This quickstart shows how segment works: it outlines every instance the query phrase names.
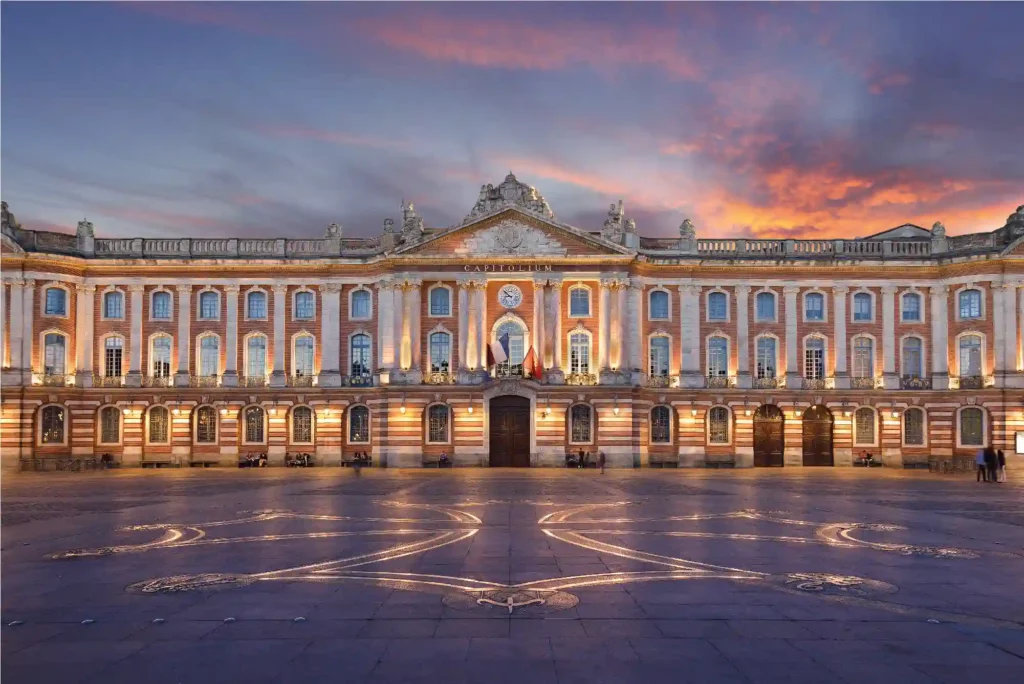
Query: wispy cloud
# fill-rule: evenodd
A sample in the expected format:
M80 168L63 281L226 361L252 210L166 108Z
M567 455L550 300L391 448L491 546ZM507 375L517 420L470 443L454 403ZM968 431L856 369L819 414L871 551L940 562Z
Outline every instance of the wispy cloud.
M405 141L390 138L367 135L354 134L338 131L327 130L298 126L276 125L257 125L252 128L257 131L273 137L312 140L346 146L399 149L409 148Z

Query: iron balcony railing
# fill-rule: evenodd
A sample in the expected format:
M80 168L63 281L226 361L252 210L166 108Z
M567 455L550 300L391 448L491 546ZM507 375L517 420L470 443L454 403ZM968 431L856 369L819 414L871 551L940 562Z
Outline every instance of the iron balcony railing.
M456 384L456 377L454 374L444 371L432 371L424 374L423 380L423 384L438 385Z
M268 383L268 379L266 375L258 375L254 376L244 376L240 378L240 386L250 388L266 387Z
M755 389L774 389L778 387L778 379L775 377L765 377L763 378L754 378L752 382L752 387Z
M364 374L358 374L343 376L341 376L341 382L342 386L357 387L369 387L373 385L373 375L366 373Z
M93 377L93 387L123 387L125 383L124 377L119 375L115 376L109 376L94 374Z
M924 390L931 389L932 385L930 379L918 376L902 376L900 382L900 388L904 390Z
M643 384L647 387L656 388L667 388L671 386L672 378L667 374L665 375L648 375L645 379Z
M565 381L566 385L588 386L597 385L599 380L595 374L583 373L571 373L565 376Z
M876 386L876 381L874 377L851 377L851 389L874 389Z
M142 381L143 387L169 387L173 385L173 377L168 375L169 376L143 376Z

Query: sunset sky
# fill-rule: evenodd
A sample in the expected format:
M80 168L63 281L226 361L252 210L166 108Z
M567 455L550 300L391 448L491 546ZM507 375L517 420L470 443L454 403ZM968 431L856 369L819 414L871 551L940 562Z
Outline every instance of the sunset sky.
M461 222L484 183L500 183L509 170L542 192L561 221L595 231L611 203L621 198L644 236L675 236L682 218L691 217L701 237L853 237L909 222L927 226L942 219L950 234L997 229L1024 199L1024 62L1020 50L1024 3L791 4L434 3L4 3L2 7L2 195L25 228L71 231L86 216L101 236L321 236L327 223L340 221L347 236L378 235L385 217L399 217L401 199L413 200L429 227Z

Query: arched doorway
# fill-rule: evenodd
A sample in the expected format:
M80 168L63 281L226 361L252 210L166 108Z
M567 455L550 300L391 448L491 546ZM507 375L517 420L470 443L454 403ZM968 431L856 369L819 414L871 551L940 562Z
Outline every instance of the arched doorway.
M489 406L489 466L494 467L530 467L531 432L531 400L526 397L511 395L492 397Z
M765 404L758 408L754 415L753 426L754 462L755 467L782 467L784 463L784 414L778 406L771 404Z
M831 412L825 405L816 405L807 409L803 416L802 426L803 466L834 466L833 451L833 430L834 420Z

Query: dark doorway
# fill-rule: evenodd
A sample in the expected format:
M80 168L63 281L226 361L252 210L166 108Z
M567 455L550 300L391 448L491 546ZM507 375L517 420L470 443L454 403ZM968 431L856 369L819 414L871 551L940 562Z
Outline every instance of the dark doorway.
M823 405L817 405L809 408L804 412L802 429L803 441L803 466L833 466L833 427L834 423L831 411Z
M516 396L501 396L490 400L490 437L489 464L493 467L530 467L530 457L531 404L528 398Z
M767 404L759 407L755 413L753 423L754 463L755 467L782 467L784 463L784 415L777 405Z

